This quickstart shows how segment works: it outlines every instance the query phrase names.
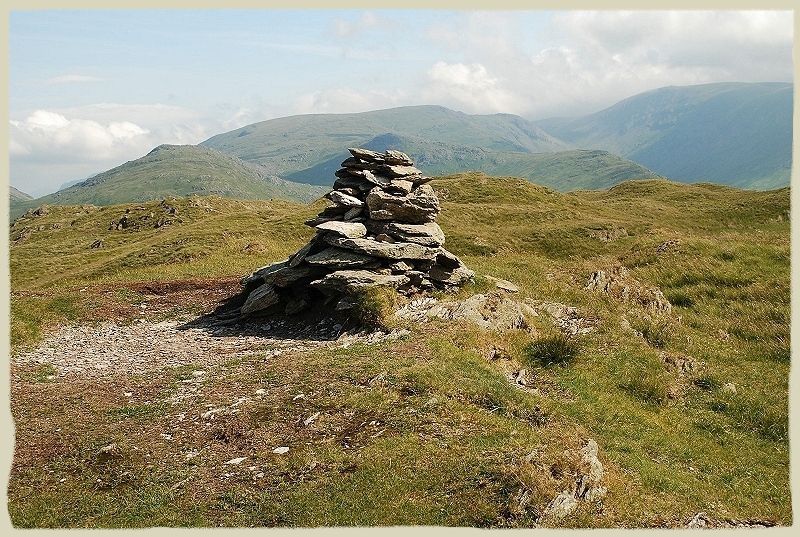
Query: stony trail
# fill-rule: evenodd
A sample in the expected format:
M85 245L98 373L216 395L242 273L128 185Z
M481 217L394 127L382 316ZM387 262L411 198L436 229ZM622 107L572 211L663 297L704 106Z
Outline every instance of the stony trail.
M206 367L234 360L260 355L266 359L286 353L297 353L324 347L345 347L357 342L374 343L403 336L403 331L341 334L341 325L326 323L292 332L278 323L251 324L235 329L223 327L187 325L188 319L176 319L157 322L139 319L131 323L104 322L97 325L66 326L49 335L34 349L11 357L14 365L37 364L49 364L56 368L60 377L102 377L111 375L152 373L167 367L176 367L189 364Z

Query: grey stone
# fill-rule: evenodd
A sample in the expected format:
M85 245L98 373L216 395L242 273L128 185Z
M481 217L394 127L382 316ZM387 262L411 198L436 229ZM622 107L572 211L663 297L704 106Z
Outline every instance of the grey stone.
M333 189L336 190L344 188L349 188L357 190L362 193L367 192L376 186L362 177L358 177L350 174L345 170L341 170L336 173L337 179L333 185Z
M336 236L347 238L362 238L366 236L367 230L364 224L356 222L329 221L315 226L317 230L328 232Z
M324 239L331 245L352 250L376 257L398 260L401 259L432 259L438 254L435 249L428 248L418 244L401 242L395 243L386 243L364 238L353 239L326 235Z
M277 262L265 266L258 269L249 276L242 279L241 283L244 286L260 281L264 282L263 278L272 273L282 270L288 266L288 260Z
M381 168L393 177L415 176L422 175L422 172L414 166L402 165L386 165Z
M294 267L300 264L304 260L306 256L310 254L313 249L319 244L320 240L316 235L304 246L289 258L288 267Z
M436 264L446 269L454 269L459 267L463 265L459 258L450 252L443 248L440 248L437 252L436 260Z
M355 157L359 159L364 160L376 162L384 162L384 155L378 152L372 151L367 149L359 148L348 148L348 151Z
M393 271L398 272L405 272L410 271L414 269L413 265L406 261L399 261L392 264L388 267Z
M383 156L384 161L390 164L408 165L409 166L414 164L410 157L406 154L400 151L390 149L385 152Z
M348 267L358 267L370 264L376 261L374 257L335 247L329 247L316 254L307 257L306 262L311 265L317 266Z
M363 201L353 196L349 195L337 190L332 190L328 195L329 199L335 203L339 206L348 208L348 209L356 207L362 207L364 203Z
M445 241L444 233L438 224L434 222L430 222L423 224L406 224L391 222L386 225L386 232L391 235L403 241L416 243L431 247L437 247L442 245Z
M474 272L462 265L462 266L449 270L444 269L437 265L431 269L429 274L431 279L447 285L461 285L474 278Z
M430 185L422 185L413 192L405 196L397 196L377 188L372 190L367 196L366 201L369 211L369 217L374 220L391 221L402 223L420 224L434 221L440 209L438 199Z
M390 192L394 193L398 193L402 195L406 195L412 191L414 184L410 181L402 179L392 179L386 189Z
M265 283L250 293L241 309L241 313L245 315L266 309L277 304L280 300L280 296L272 285Z
M278 287L286 287L304 278L313 277L319 274L319 270L314 267L301 265L294 267L286 267L268 274L263 277L264 282Z
M403 275L386 275L378 274L372 271L360 270L344 270L331 273L319 280L312 281L310 285L323 291L345 293L353 293L370 287L381 286L398 287L405 284L409 281L408 277Z
M346 212L344 215L344 220L348 221L358 217L358 216L362 214L364 208L360 207L354 207Z

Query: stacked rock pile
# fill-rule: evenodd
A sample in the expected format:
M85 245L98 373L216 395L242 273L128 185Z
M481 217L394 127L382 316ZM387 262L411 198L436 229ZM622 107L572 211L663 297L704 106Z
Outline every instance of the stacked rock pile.
M352 296L367 287L390 286L407 296L435 288L444 289L462 285L474 275L458 258L443 247L446 238L435 220L440 210L439 201L426 176L421 173L406 154L392 150L381 153L352 147L350 157L343 162L332 190L325 197L333 203L306 224L316 229L316 235L304 246L286 260L263 267L243 279L245 301L240 312L243 316L266 311L293 314L319 303L334 304L340 310L353 306Z

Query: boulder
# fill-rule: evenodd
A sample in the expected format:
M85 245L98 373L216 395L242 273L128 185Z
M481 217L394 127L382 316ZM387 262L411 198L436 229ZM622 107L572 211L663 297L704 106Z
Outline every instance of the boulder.
M314 277L318 275L319 271L316 267L305 265L301 265L293 268L288 266L270 273L263 277L263 281L268 284L278 287L286 287L296 282L305 278Z
M436 264L430 271L429 275L431 279L447 285L456 286L462 285L468 281L474 278L474 272L464 266L463 265L451 270L444 269Z

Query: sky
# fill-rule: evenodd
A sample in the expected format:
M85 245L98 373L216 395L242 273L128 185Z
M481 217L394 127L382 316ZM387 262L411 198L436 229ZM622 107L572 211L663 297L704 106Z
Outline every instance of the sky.
M793 81L791 11L637 11L583 11L291 10L47 10L11 12L9 27L10 184L36 197L57 190L63 183L87 177L143 155L161 143L196 144L216 134L259 121L296 114L357 112L405 105L436 104L473 114L512 113L531 119L592 113L633 95L664 86L733 81Z

